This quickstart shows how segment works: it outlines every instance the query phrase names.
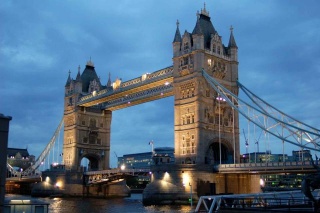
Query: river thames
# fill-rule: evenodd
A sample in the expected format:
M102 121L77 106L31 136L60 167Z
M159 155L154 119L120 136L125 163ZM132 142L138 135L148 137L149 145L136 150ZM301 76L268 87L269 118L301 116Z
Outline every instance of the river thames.
M133 213L155 213L166 212L178 213L191 212L191 206L185 205L172 205L150 206L143 206L142 201L142 194L131 194L131 197L123 198L104 199L86 198L36 198L39 200L49 203L49 213L79 213L83 212L90 213L124 213L128 212ZM15 195L6 195L6 198L13 198L18 197ZM36 199L29 196L23 196L23 198L28 199ZM196 208L193 206L193 210Z

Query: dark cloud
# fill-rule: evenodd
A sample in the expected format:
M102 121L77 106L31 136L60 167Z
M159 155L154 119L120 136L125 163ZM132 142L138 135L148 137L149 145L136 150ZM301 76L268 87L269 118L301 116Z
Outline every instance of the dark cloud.
M10 128L9 147L28 147L30 152L38 155L49 141L63 114L64 87L69 69L75 78L79 64L82 70L91 56L102 82L107 83L109 71L113 80L118 77L126 81L148 72L159 70L172 64L172 42L176 27L176 21L179 20L181 34L186 30L192 32L196 22L196 12L203 7L203 3L187 0L170 1L166 0L160 2L147 0L107 2L100 0L94 2L80 1L49 2L29 1L5 1L0 6L1 25L0 52L1 85L0 90L1 97L0 112L13 117ZM230 33L230 26L233 25L235 38L239 48L239 79L247 87L261 97L288 114L292 114L319 128L319 112L318 107L319 91L320 63L318 59L320 55L320 17L318 11L320 4L318 0L302 1L298 0L268 1L242 0L220 0L206 3L210 14L215 28L222 37L224 44L227 45ZM113 112L111 152L117 152L119 156L123 154L151 150L148 141L154 140L156 146L173 146L173 97Z

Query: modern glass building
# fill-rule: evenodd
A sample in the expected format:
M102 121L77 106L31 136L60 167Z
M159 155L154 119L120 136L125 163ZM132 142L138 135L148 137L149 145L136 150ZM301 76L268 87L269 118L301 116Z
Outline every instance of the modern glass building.
M154 149L154 153L150 152L139 153L129 154L123 155L123 157L118 157L118 168L122 168L120 167L123 166L127 169L149 169L151 165L156 164L174 163L174 148L170 147L159 147Z

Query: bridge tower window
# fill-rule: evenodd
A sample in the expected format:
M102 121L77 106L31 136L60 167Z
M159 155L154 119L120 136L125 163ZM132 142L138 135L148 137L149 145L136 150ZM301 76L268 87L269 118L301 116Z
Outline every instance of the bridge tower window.
M83 138L83 143L88 143L88 138L86 137Z
M90 127L96 127L96 120L94 119L90 119Z

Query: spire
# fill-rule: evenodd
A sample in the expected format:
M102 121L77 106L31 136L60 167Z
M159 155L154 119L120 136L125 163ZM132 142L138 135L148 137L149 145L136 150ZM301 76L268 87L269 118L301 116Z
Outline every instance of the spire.
M206 16L211 17L209 15L209 11L206 10L206 3L204 3L204 9L201 9L201 14Z
M179 28L179 22L178 19L176 23L177 27L174 39L173 43L176 42L182 42L181 36Z
M111 87L112 86L111 83L111 73L109 71L109 78L107 83L107 87Z
M231 25L230 30L231 31L229 41L228 48L238 48L235 41L233 34L233 28Z
M94 67L94 64L91 59L91 55L90 58L90 60L88 61L86 65L89 66Z
M67 73L69 73L67 81L65 86L69 86L71 81L71 76L70 78L71 71L69 69L69 72Z
M76 81L81 81L80 68L80 64L78 67L78 71L76 79Z

